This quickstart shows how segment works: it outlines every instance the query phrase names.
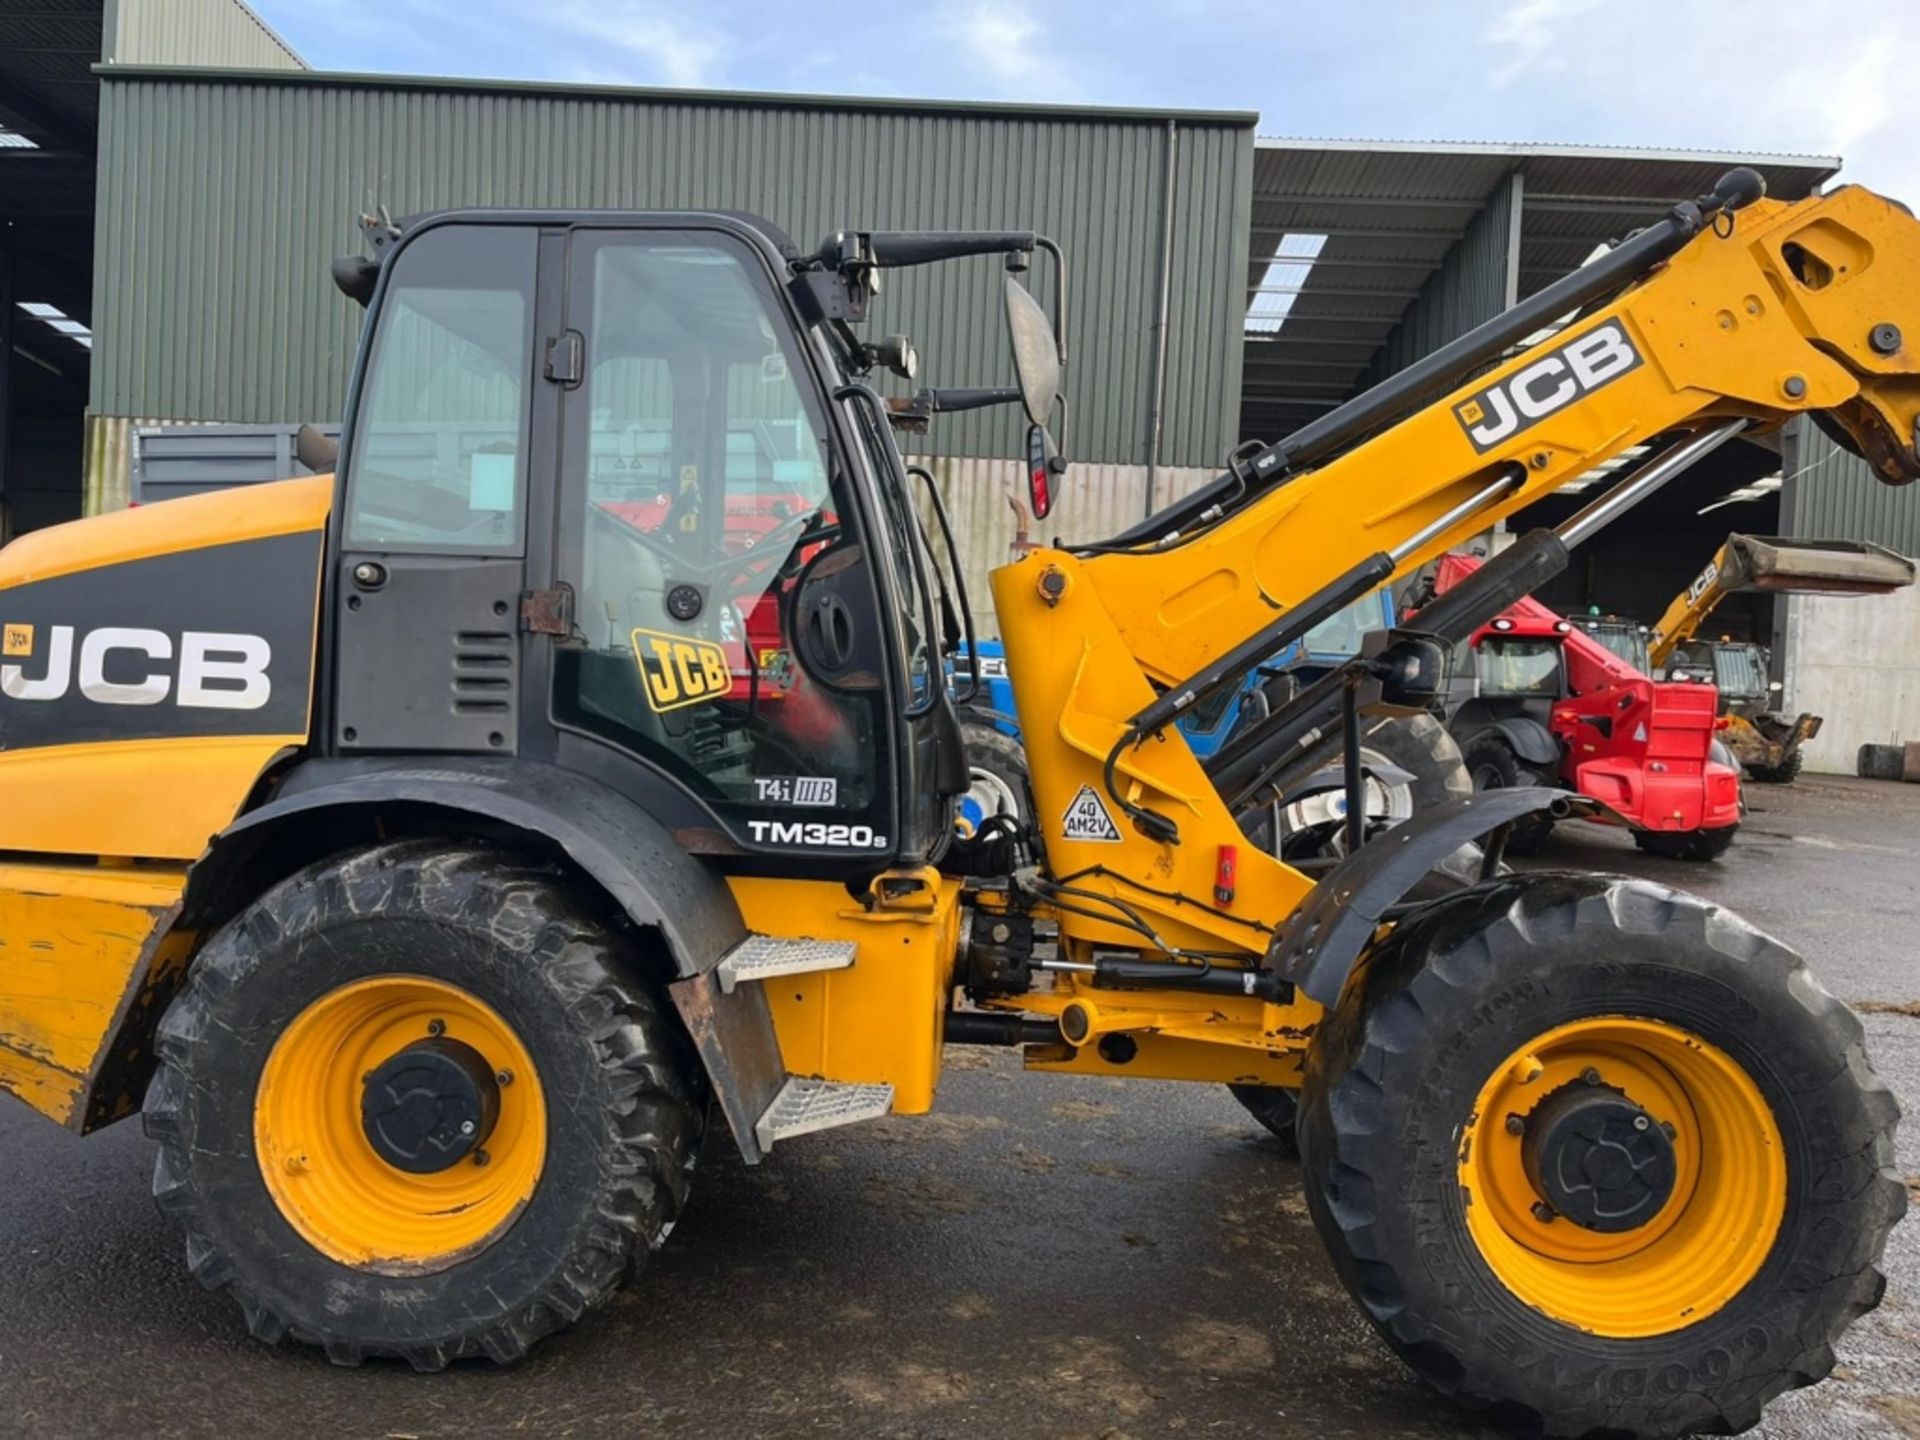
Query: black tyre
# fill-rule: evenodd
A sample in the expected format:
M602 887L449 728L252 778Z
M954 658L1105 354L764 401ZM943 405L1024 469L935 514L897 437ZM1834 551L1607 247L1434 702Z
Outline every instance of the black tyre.
M160 1207L185 1227L189 1268L208 1288L231 1292L256 1339L318 1344L336 1364L392 1355L428 1371L470 1355L506 1362L609 1298L680 1215L706 1116L702 1079L684 1032L636 975L628 948L567 889L558 871L472 844L417 840L385 844L317 864L277 885L210 938L158 1029L159 1069L146 1101L146 1132L160 1144L153 1186Z
M1464 762L1475 791L1522 787L1560 788L1557 773L1522 759L1505 739L1494 733L1486 733L1473 738L1464 749ZM1522 856L1537 854L1544 848L1553 827L1553 818L1543 812L1514 821L1506 847L1507 853Z
M1868 743L1860 746L1857 755L1857 774L1862 778L1896 781L1902 780L1904 773L1904 747L1897 745Z
M981 809L983 819L998 813L1008 813L1006 807L1010 800L1015 808L1010 812L1016 819L1031 820L1033 807L1026 756L1020 743L1003 733L986 720L967 716L963 710L961 728L974 778L968 797Z
M1231 1084L1227 1087L1233 1096L1257 1122L1273 1135L1288 1158L1297 1158L1299 1153L1296 1129L1298 1110L1298 1095L1296 1091L1279 1087Z
M1379 1332L1414 1370L1467 1408L1528 1436L1658 1437L1749 1428L1770 1398L1828 1373L1837 1336L1881 1298L1880 1253L1907 1200L1891 1146L1898 1107L1867 1065L1859 1022L1780 944L1718 908L1647 881L1540 872L1493 881L1421 910L1374 951L1353 990L1322 1027L1306 1067L1299 1129L1310 1209L1341 1276Z
M1771 784L1790 784L1800 775L1803 764L1803 752L1797 747L1784 757L1778 765L1764 765L1752 764L1745 767L1748 777L1757 782Z
M1473 793L1473 780L1460 749L1444 725L1430 715L1382 716L1366 722L1362 737L1363 757L1378 758L1412 776L1406 784L1412 813Z
M1636 846L1646 853L1665 858L1696 862L1713 861L1724 855L1731 845L1738 827L1733 826L1682 832L1655 832L1637 829L1632 832Z

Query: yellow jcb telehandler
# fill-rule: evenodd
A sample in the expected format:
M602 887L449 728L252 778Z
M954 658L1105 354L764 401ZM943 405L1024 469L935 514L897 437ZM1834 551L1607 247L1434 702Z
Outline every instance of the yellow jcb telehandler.
M741 214L459 211L376 224L335 280L369 308L333 476L167 503L30 535L0 553L0 1086L79 1132L143 1111L159 1150L153 1186L202 1282L232 1294L254 1335L435 1369L464 1356L507 1361L606 1300L674 1225L710 1113L751 1163L809 1130L933 1106L944 1043L1019 1045L1030 1070L1270 1088L1272 1125L1297 1134L1309 1207L1342 1278L1389 1346L1454 1401L1532 1434L1657 1436L1750 1426L1772 1396L1827 1374L1840 1332L1880 1298L1879 1255L1906 1199L1892 1162L1896 1103L1865 1060L1860 1026L1783 944L1707 900L1617 876L1500 873L1507 826L1592 803L1537 788L1466 796L1370 832L1358 735L1367 715L1425 709L1445 687L1448 650L1566 563L1567 548L1736 434L1822 411L1891 484L1920 474L1920 223L1862 188L1783 205L1739 170L1593 263L1288 438L1235 451L1218 480L1106 542L1036 549L991 577L1031 767L1035 815L956 836L952 804L970 778L941 658L957 637L872 370L911 370L909 346L856 329L885 268L996 254L1017 272L1049 244L1032 234L840 233L810 252ZM1557 532L1537 531L1200 764L1171 722L1326 617L1632 446L1649 459ZM1231 817L1339 754L1348 788L1344 844L1289 864L1245 844ZM1007 299L1038 519L1056 483L1057 326L1014 275ZM1509 353L1550 318L1579 313L1552 339Z
M1915 562L1870 542L1750 536L1732 533L1703 570L1675 597L1647 638L1650 673L1664 677L1678 660L1719 689L1719 736L1752 779L1766 783L1790 783L1801 771L1803 744L1819 732L1823 718L1806 712L1791 720L1773 708L1780 686L1769 679L1767 655L1758 644L1727 639L1695 642L1694 636L1727 595L1744 591L1845 595L1885 594L1914 584Z

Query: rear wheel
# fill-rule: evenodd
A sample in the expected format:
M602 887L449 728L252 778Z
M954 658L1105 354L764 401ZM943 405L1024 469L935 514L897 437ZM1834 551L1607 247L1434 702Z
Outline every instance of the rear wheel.
M1803 761L1803 752L1797 748L1788 753L1777 765L1750 764L1746 768L1747 775L1756 782L1775 784L1788 784L1793 782L1801 772Z
M160 1144L153 1189L162 1208L185 1225L190 1268L206 1286L232 1292L256 1338L320 1344L337 1364L393 1355L429 1371L466 1355L516 1360L537 1340L605 1300L670 1229L682 1206L706 1114L697 1067L680 1027L641 985L615 936L566 892L558 873L485 848L409 840L322 862L275 887L210 939L158 1030L161 1066L146 1100L146 1131Z
M1746 1429L1775 1394L1820 1380L1833 1365L1833 1341L1882 1295L1878 1258L1907 1198L1892 1166L1896 1103L1868 1066L1857 1019L1813 980L1793 953L1720 909L1653 884L1587 875L1538 874L1496 880L1429 907L1383 941L1345 1002L1328 1018L1307 1061L1300 1129L1310 1209L1344 1280L1383 1337L1416 1371L1467 1407L1527 1435L1655 1437Z
M1475 791L1528 787L1559 788L1558 774L1523 759L1503 737L1493 732L1474 737L1464 749L1466 767ZM1513 823L1506 846L1507 853L1522 856L1536 854L1544 848L1554 823L1551 817L1543 812L1523 817Z
M1700 862L1715 860L1724 855L1731 845L1738 825L1681 832L1657 832L1636 829L1632 833L1636 846L1646 853L1663 858Z

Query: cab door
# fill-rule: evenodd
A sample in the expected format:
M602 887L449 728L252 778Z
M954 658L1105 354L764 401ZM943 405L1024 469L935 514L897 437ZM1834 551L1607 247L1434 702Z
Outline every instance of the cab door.
M540 380L540 235L527 225L458 221L436 224L406 238L389 261L373 313L375 329L358 373L342 462L346 490L329 614L332 681L327 743L333 753L516 753L520 748L522 645L519 614L527 582L531 503L551 465L551 403Z
M664 780L724 838L715 848L837 864L849 873L890 863L899 848L895 783L899 745L892 630L877 600L874 553L822 384L762 248L732 229L666 224L573 230L568 246L564 331L555 339L568 377L561 394L556 579L573 593L573 635L552 650L551 708L565 764L586 743L626 765Z

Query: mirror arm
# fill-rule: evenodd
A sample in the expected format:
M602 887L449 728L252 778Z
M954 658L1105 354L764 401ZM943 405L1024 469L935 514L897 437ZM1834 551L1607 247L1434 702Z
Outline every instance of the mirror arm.
M1054 326L1059 364L1064 369L1067 363L1068 277L1064 254L1058 244L1048 237L1035 234L1034 239L1035 246L1046 251L1053 258L1056 277L1056 297Z

